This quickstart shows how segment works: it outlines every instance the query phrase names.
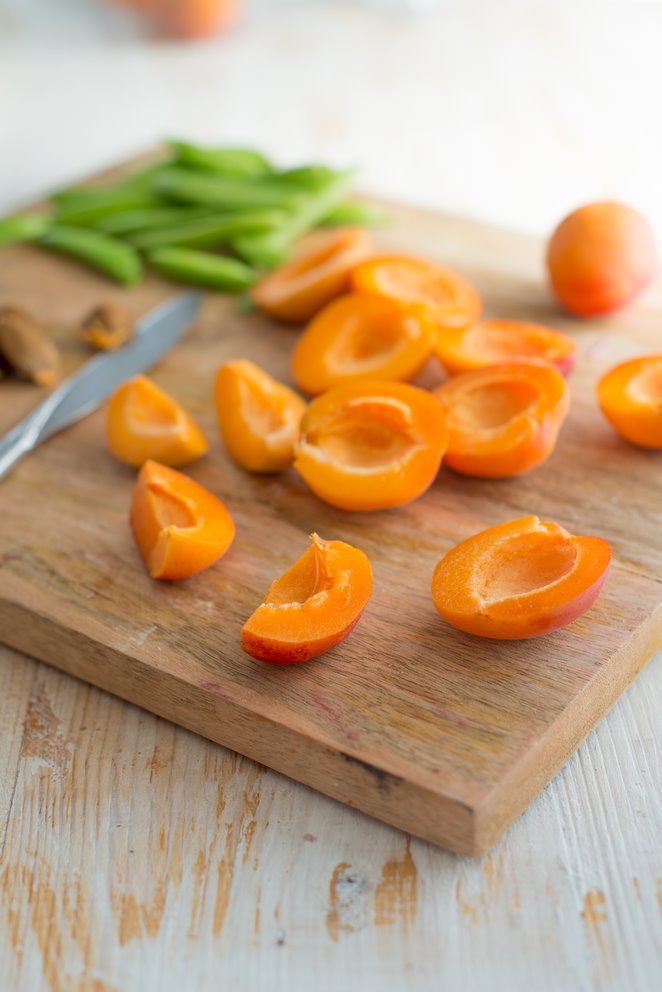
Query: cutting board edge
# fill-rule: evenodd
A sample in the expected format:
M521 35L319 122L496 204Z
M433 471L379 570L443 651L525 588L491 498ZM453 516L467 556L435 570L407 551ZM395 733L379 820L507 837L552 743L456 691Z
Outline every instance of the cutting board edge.
M470 804L386 770L317 737L306 736L301 730L285 726L251 710L219 691L183 680L170 672L159 671L160 685L153 684L153 667L134 658L130 681L126 679L126 655L82 632L60 626L50 617L36 613L20 603L0 600L0 641L10 647L133 704L145 709L139 700L147 684L151 685L149 712L229 749L234 750L361 812L422 839L464 855L478 855L484 850L477 846L475 808ZM225 735L215 730L215 725L224 726L231 722L235 727ZM256 723L266 732L255 736ZM176 714L184 711L185 722ZM307 750L302 756L302 740Z
M657 608L644 620L583 688L520 761L503 777L494 784L490 792L476 808L476 845L480 851L487 851L528 807L533 800L553 779L655 655L662 647L662 595ZM662 594L662 582L647 579L655 582ZM542 752L545 758L544 767L539 760Z

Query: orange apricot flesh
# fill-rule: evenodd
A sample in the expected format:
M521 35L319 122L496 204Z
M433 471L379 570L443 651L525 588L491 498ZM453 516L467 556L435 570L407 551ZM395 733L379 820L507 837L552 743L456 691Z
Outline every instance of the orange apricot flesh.
M456 376L433 390L442 405L449 433L445 464L461 474L486 478L511 477L531 470L546 460L555 447L559 431L569 409L569 392L564 379L556 369L543 364L519 362L493 366Z
M644 356L619 364L607 372L600 380L597 387L597 396L602 411L613 427L624 439L637 446L653 449L662 449L662 353Z
M370 254L372 247L368 234L360 229L349 228L336 231L305 250L291 261L264 276L252 290L252 299L258 307L277 320L289 323L305 323L334 298L347 291L350 272L363 258Z
M249 471L266 473L283 471L291 465L294 455L294 445L299 435L300 423L306 407L305 401L291 389L271 376L252 362L245 360L237 360L224 364L218 371L215 383L215 403L220 432L229 453L236 462Z
M584 205L567 216L554 231L548 245L547 264L551 287L562 306L571 313L584 317L609 313L629 303L650 281L656 269L656 250L654 234L646 219L634 209L616 202L597 202Z
M408 384L383 382L359 382L341 384L312 401L302 421L300 437L295 449L295 468L319 498L339 508L356 511L370 511L394 507L413 500L428 488L436 476L447 445L447 432L441 405L432 394Z
M512 320L491 319L480 321L468 327L449 329L438 337L435 351L446 372L451 376L501 363L518 360L545 362L554 366L561 374L566 375L573 369L578 345L567 335L542 325Z
M606 577L611 559L611 550L607 541L597 537L575 537L555 523L541 521L535 516L528 516L489 528L460 543L441 559L434 571L431 590L435 607L444 619L459 630L478 636L496 639L516 640L540 636L567 625L587 611L594 604Z
M345 295L332 302L313 318L296 343L291 360L292 374L299 388L312 395L317 395L341 383L362 379L380 379L407 382L418 373L430 356L436 336L435 328L422 313L404 307L388 298L354 293Z
M370 258L355 267L351 275L351 288L355 292L384 296L406 305L418 307L441 329L466 326L478 318L482 305L479 295L469 283L456 273L438 264L407 255L384 255Z
M235 530L233 521L225 505L212 493L182 473L153 461L147 461L140 471L133 493L130 516L131 528L139 551L152 577L156 579L175 580L187 578L205 569L224 555L233 541Z
M370 597L372 589L372 575L369 560L363 552L341 541L326 541L313 534L310 547L283 575L272 583L262 603L245 623L241 633L241 645L244 651L258 660L280 664L291 664L307 661L327 651L348 636L358 621Z
M198 425L180 404L143 375L139 375L121 385L112 395L107 406L106 425L107 442L111 452L121 461L136 468L142 466L149 458L173 467L184 465L204 455L208 449L207 441Z

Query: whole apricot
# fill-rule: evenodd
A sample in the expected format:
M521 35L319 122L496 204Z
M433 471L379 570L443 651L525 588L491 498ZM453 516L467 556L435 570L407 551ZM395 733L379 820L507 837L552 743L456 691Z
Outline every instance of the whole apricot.
M609 313L629 303L650 281L656 269L656 250L653 232L647 220L633 208L616 202L597 202L584 205L567 216L554 231L548 244L547 265L552 288L561 305L569 312L584 317Z

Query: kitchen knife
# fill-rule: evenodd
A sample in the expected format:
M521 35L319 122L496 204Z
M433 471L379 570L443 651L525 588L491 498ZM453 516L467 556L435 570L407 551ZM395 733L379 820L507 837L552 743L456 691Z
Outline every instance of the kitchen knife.
M104 353L88 361L80 370L60 384L42 403L0 440L0 479L4 477L22 456L33 449L37 444L98 408L122 382L150 367L180 340L185 330L197 314L200 306L200 294L188 293L162 304L137 321L134 338L116 351Z

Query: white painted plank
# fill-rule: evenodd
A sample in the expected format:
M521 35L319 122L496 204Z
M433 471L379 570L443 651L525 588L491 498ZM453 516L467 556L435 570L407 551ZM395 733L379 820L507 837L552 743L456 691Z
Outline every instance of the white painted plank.
M489 992L554 992L558 989L646 992L659 988L662 922L660 755L661 669L658 657L555 780L488 856L474 860L461 858L405 836L267 770L47 668L40 666L31 697L0 875L0 988L50 992L91 989L95 992L179 992L183 987L205 992L224 986L258 992L302 992L314 982L316 992L362 992L373 985L387 992L467 989ZM0 652L0 679L6 679L10 655Z

